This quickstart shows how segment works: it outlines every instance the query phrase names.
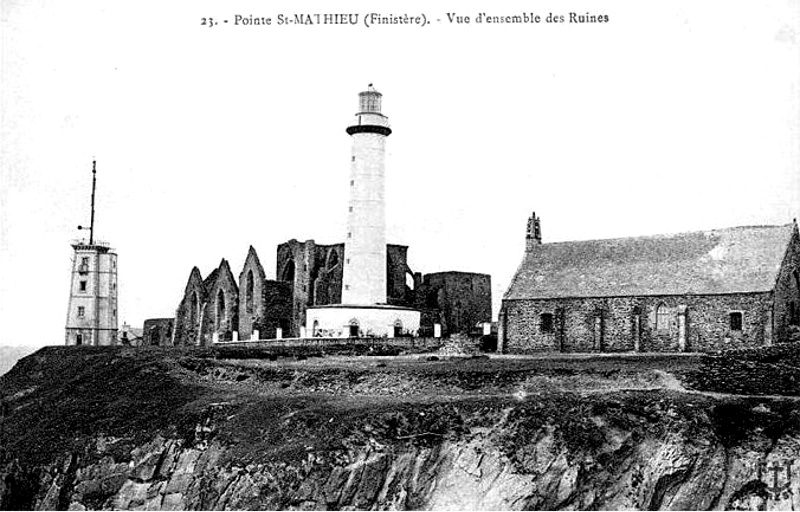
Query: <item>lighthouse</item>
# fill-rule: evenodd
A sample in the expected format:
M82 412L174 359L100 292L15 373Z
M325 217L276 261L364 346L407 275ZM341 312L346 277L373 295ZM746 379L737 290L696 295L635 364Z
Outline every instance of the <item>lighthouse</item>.
M386 268L385 175L385 151L386 139L391 133L388 118L381 113L382 95L370 85L368 90L359 94L359 109L347 130L352 139L352 147L349 178L349 197L347 217L347 231L345 241L345 263L343 271L342 304L369 305L386 303Z
M358 111L346 130L351 138L351 151L348 184L349 188L341 297L341 304L309 307L306 312L306 332L314 336L347 337L388 337L417 334L420 322L420 311L402 306L387 304L387 250L385 208L385 162L387 137L392 133L388 119L382 112L382 95L370 83L367 90L359 93Z

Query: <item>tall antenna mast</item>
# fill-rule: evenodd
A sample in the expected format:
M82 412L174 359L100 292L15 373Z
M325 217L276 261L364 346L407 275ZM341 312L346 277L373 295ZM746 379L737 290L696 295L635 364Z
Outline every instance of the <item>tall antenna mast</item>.
M90 233L89 245L93 245L94 240L93 236L94 228L95 206L96 175L96 160L93 160L93 167L92 172L93 176L92 185L91 208ZM78 229L81 230L87 229L79 224Z
M96 179L96 160L93 160L93 167L92 171L93 177L92 185L91 208L90 231L90 245L93 245L94 220L95 214L95 201Z

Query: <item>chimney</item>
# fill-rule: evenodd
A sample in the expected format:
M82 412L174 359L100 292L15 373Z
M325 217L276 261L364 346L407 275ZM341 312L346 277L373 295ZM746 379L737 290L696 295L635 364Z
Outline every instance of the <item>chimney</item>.
M536 215L534 211L528 220L526 236L526 252L532 252L536 246L541 245L542 241L541 234L540 220Z

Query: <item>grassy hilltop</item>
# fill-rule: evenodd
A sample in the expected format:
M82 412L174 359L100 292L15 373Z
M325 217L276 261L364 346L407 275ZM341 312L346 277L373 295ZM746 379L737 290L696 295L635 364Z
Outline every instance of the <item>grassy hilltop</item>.
M705 509L761 506L775 500L797 507L798 493L773 497L759 473L759 463L789 458L800 444L800 405L794 376L800 365L787 351L734 358L699 356L579 356L551 358L409 356L293 357L287 351L259 354L220 350L175 350L92 347L47 347L26 358L0 380L0 509L182 508L341 509L402 508L548 509L573 508Z

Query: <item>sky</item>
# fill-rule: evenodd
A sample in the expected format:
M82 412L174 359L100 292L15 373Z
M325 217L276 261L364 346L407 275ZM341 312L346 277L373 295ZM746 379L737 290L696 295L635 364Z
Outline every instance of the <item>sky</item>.
M357 108L357 94L371 83L383 94L383 109L394 129L386 144L387 240L407 246L410 268L424 273L452 270L488 273L492 276L494 314L523 253L527 217L535 210L541 219L544 242L595 239L792 222L800 207L800 1L751 2L662 0L643 2L613 0L460 2L439 8L420 2L200 2L0 0L0 327L0 345L58 345L64 342L73 240L84 235L75 226L89 223L92 159L98 160L96 238L110 243L119 255L119 320L140 328L145 318L173 316L193 265L206 276L226 257L237 277L251 244L255 247L270 279L275 277L275 246L292 238L335 244L344 241L350 145L345 129ZM354 13L360 16L358 25L277 25L278 14ZM363 26L365 13L424 15L428 25ZM543 17L539 24L477 24L477 14L512 15L525 12ZM609 16L607 23L545 23L546 15L571 13ZM235 15L273 18L272 26L234 25ZM470 23L450 23L447 13L470 17ZM218 26L201 25L210 16Z

